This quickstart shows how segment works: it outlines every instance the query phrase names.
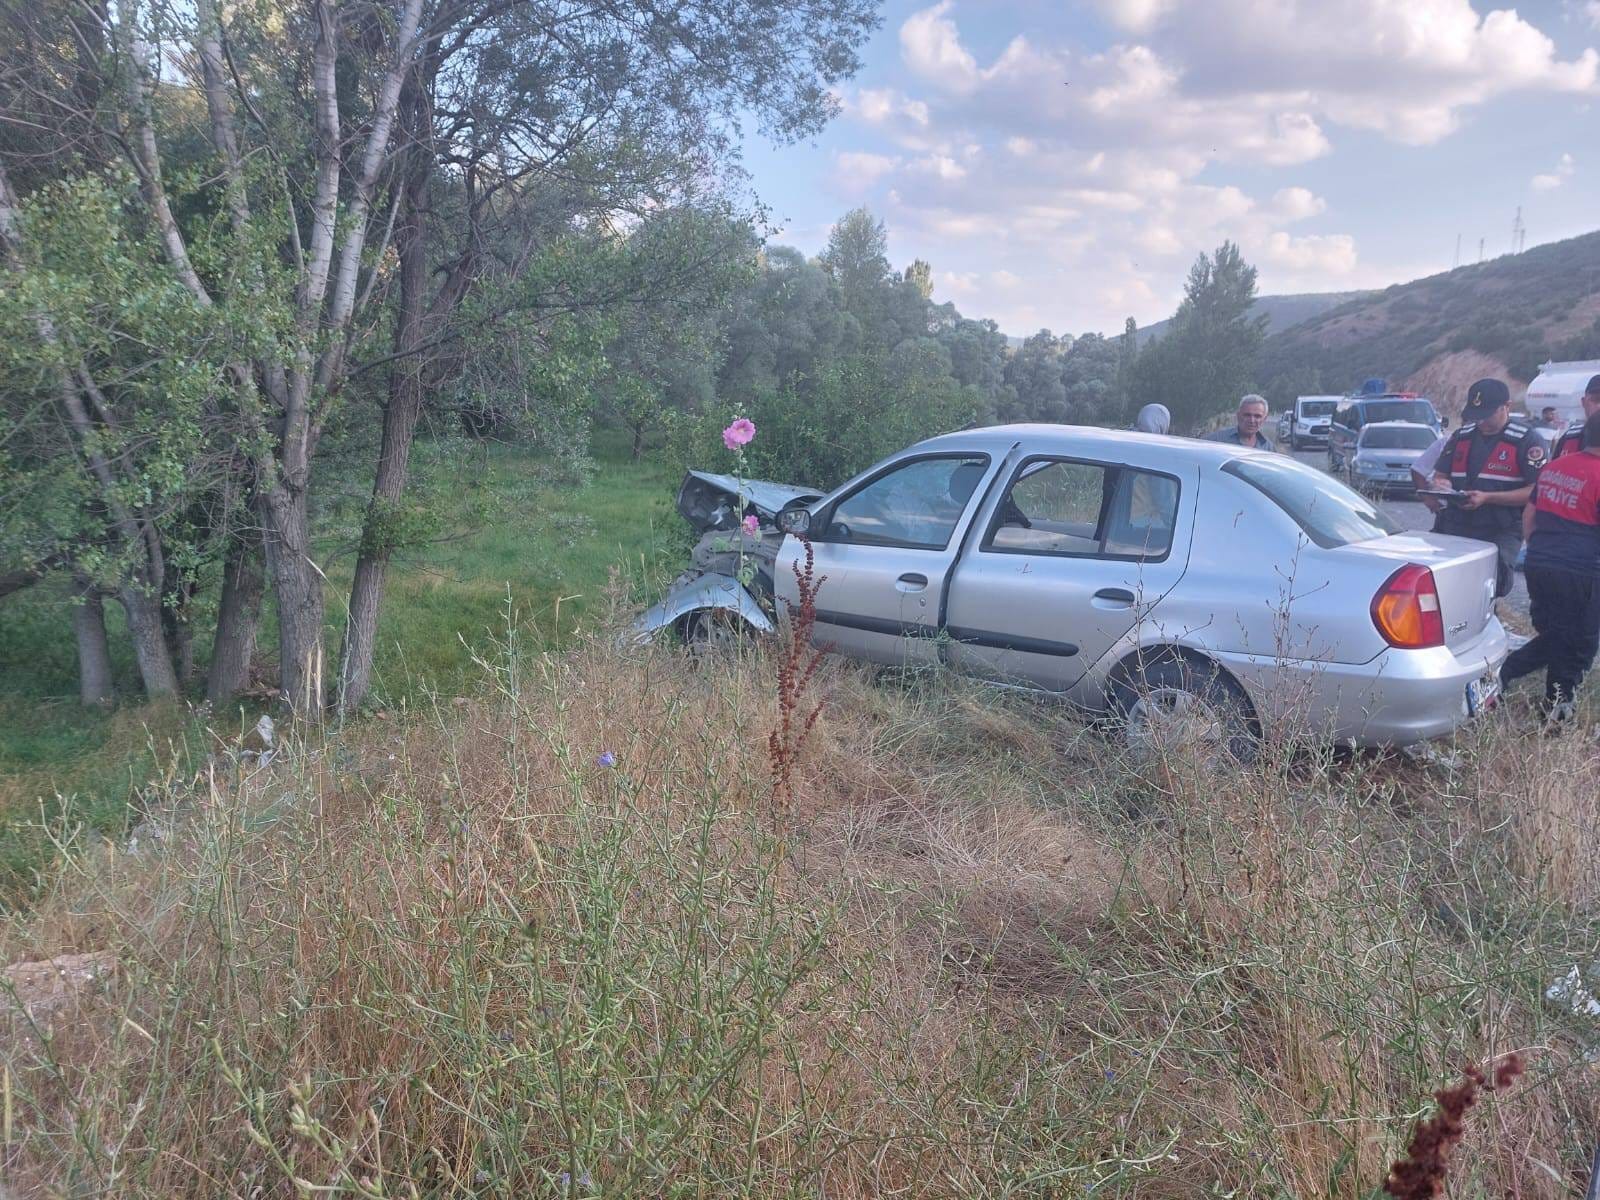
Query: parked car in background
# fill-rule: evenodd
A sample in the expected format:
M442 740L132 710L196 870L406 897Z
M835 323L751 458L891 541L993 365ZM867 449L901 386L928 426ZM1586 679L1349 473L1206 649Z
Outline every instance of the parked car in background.
M1339 396L1313 395L1297 397L1290 413L1289 429L1286 435L1291 450L1327 445L1333 417L1343 398Z
M1507 638L1493 611L1495 555L1486 543L1427 533L1404 533L1373 504L1329 476L1287 457L1221 444L1069 426L1019 425L949 434L908 447L820 499L783 504L771 572L779 613L799 600L795 574L810 544L821 585L814 634L817 644L858 659L909 668L943 665L1111 717L1135 746L1164 739L1174 729L1201 730L1211 742L1245 756L1262 733L1309 733L1359 745L1404 744L1448 733L1493 699ZM686 636L709 619L767 629L770 599L753 595L725 570L711 588L689 577L635 626L641 639L671 627Z
M1357 435L1353 452L1346 459L1346 480L1359 491L1380 496L1390 491L1415 492L1415 482L1411 473L1412 465L1439 435L1430 425L1392 421L1365 424Z
M1444 422L1430 400L1413 395L1397 394L1351 397L1334 413L1328 436L1328 469L1338 474L1346 469L1346 460L1353 452L1356 440L1365 425L1382 422L1405 422L1429 426L1437 433L1443 430Z

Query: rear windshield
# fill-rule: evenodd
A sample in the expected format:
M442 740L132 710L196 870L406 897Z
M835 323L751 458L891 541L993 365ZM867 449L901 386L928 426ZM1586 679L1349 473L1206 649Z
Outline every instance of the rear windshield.
M1398 533L1400 526L1363 497L1324 474L1297 461L1279 456L1254 455L1228 461L1222 469L1255 487L1292 518L1315 544L1328 549Z
M1431 425L1434 419L1431 405L1425 400L1369 401L1362 406L1363 423L1404 421Z
M1312 417L1331 416L1337 407L1337 401L1302 401L1299 405L1299 412L1302 417Z
M1361 435L1361 446L1365 448L1426 450L1438 436L1430 429L1413 427L1391 428L1369 426Z

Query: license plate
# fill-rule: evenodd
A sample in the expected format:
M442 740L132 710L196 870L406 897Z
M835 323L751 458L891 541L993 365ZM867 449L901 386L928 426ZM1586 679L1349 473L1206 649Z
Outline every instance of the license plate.
M1498 698L1500 687L1498 676L1493 674L1488 674L1469 683L1466 690L1467 711L1469 716L1475 716L1489 708L1493 707Z

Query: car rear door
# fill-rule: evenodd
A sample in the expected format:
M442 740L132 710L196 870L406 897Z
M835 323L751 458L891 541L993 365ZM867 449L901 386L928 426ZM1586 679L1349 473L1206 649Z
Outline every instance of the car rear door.
M953 563L998 466L987 453L914 453L892 461L817 511L812 539L815 576L822 581L817 594L814 643L842 654L891 665L931 665L937 662L941 607ZM786 537L776 564L776 593L790 607L799 601L794 572L804 556L801 542Z
M1077 458L1040 455L1023 459L1007 475L952 575L946 607L947 653L953 665L990 678L1056 692L1067 691L1167 595L1185 572L1191 541L1198 468L1166 473Z

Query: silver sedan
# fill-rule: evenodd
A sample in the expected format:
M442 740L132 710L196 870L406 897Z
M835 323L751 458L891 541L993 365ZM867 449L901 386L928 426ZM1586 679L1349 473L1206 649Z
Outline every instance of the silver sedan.
M1429 533L1404 533L1369 501L1321 473L1283 456L1221 444L1069 426L1015 425L947 434L907 448L819 499L801 496L773 515L767 535L776 604L692 579L679 588L704 609L783 611L798 600L795 573L809 540L820 577L815 640L852 658L908 667L944 665L1115 717L1136 743L1194 724L1221 734L1241 757L1263 736L1319 737L1357 745L1406 744L1448 733L1493 701L1507 642L1493 607L1495 552L1488 544ZM643 634L685 615L671 597L639 623Z

